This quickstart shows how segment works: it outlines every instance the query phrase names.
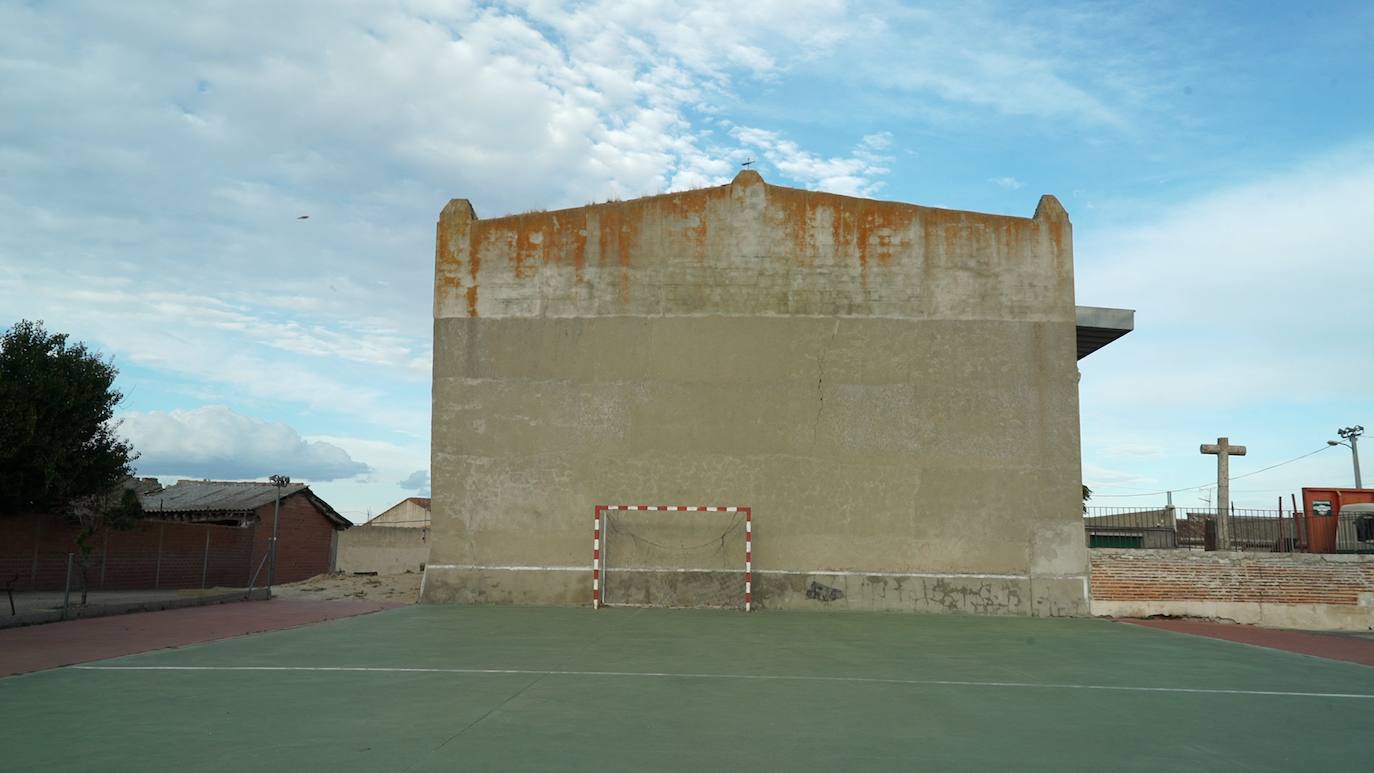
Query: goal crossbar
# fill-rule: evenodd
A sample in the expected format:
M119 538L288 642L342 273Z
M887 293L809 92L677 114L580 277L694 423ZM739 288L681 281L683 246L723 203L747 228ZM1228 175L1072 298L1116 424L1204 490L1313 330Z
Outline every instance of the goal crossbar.
M605 515L610 512L627 512L636 511L738 513L744 516L744 608L746 612L752 611L752 507L734 506L631 505L597 505L595 509L592 575L593 593L593 607L598 610L602 605L603 553L603 523Z

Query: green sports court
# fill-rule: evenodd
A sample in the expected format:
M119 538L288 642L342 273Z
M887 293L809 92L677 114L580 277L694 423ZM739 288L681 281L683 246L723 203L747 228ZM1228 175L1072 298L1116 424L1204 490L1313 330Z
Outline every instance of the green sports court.
M5 770L336 770L1139 770L1363 770L1370 763L1367 730L1374 703L1374 670L1366 666L1101 620L663 609L412 606L300 627L0 679L0 756Z

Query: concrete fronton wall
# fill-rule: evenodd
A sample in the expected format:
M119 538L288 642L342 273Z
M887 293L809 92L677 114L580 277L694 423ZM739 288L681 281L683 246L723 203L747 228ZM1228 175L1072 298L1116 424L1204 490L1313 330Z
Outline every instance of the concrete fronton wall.
M435 291L432 544L423 601L590 604L593 506L600 504L746 505L753 507L758 607L842 607L1055 615L1087 614L1086 561L1081 513L1071 226L1058 201L1045 196L1034 218L996 216L866 200L771 186L747 171L727 186L577 209L480 220L461 199L446 206L438 226ZM618 579L626 596L651 603L662 576L627 564Z
M375 572L385 575L422 571L428 560L430 545L430 529L392 526L369 526L356 526L339 534L338 545L337 570L343 572Z

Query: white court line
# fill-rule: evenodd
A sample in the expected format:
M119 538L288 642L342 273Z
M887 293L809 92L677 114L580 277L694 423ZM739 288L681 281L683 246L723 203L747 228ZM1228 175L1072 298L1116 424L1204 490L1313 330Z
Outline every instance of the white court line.
M1109 691L1307 697L1354 699L1374 699L1374 694L1306 692L1287 691L1102 685L1062 683L1043 683L937 680L914 680L866 677L645 672L502 669L344 666L340 667L306 666L100 666L78 665L69 667L81 670L119 671L328 672L435 673L478 675L581 676L778 681L863 683L923 686L946 686L1091 690Z
M1018 574L934 573L834 570L755 569L753 573L763 575L785 575L864 577L868 576L907 578L1023 580L1028 579L1079 579L1088 582L1084 575L1040 575L1034 576ZM468 571L542 571L565 572L592 572L591 564L572 566L469 565L454 564L427 564L426 568ZM612 570L619 573L650 572L717 572L726 573L740 571L734 568L708 569L691 569L636 567L623 567Z

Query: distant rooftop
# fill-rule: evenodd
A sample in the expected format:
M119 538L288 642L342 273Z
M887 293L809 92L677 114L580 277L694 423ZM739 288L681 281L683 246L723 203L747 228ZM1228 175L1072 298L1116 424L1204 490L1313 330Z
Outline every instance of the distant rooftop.
M164 511L173 512L214 511L251 511L264 504L272 502L276 496L276 487L270 483L197 480L179 480L175 485L141 498L146 512ZM291 483L282 490L282 496L288 496L308 487L303 483Z
M265 482L215 481L207 480L179 480L175 485L139 497L144 510L149 517L178 516L191 520L201 520L207 515L226 516L249 516L259 507L273 502L278 490L273 484ZM313 500L333 523L344 526L351 524L311 491L305 483L292 483L281 489L282 498L303 492Z
M388 526L422 524L427 527L430 523L431 497L408 497L366 521L363 525L371 525ZM399 519L394 513L408 503L412 504L424 510L425 514L424 518L418 519Z

